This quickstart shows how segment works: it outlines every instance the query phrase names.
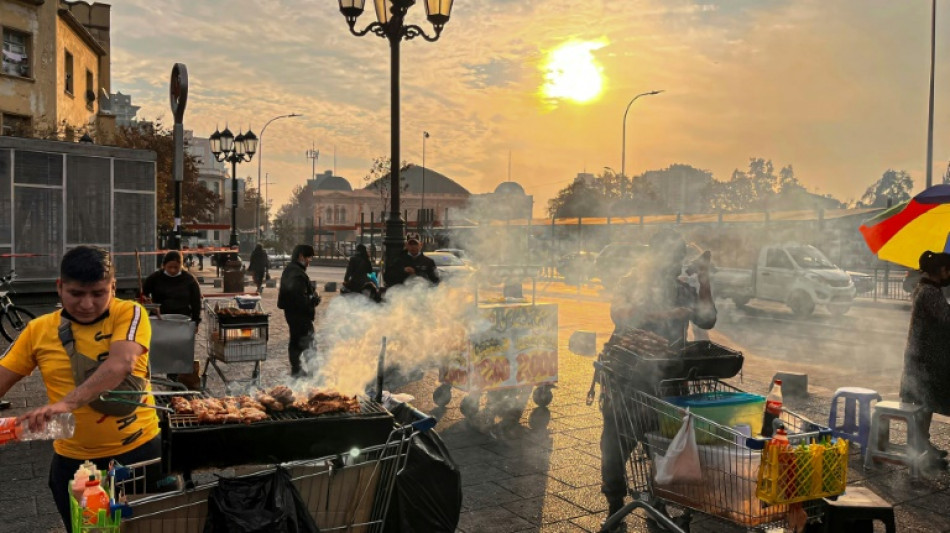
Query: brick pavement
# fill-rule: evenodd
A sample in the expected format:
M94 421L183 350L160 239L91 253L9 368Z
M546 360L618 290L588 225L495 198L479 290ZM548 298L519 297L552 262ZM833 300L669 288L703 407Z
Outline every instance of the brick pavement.
M438 380L435 371L428 372L423 380L404 389L417 397L416 406L440 417L439 430L461 468L464 500L459 530L465 533L530 531L595 531L607 512L599 487L599 447L600 413L584 401L590 381L591 361L568 352L567 337L576 329L595 330L602 343L610 329L606 305L588 290L578 295L585 305L562 305L560 309L559 360L560 381L549 409L537 408L525 394L515 400L517 408L524 406L518 426L503 426L484 408L472 420L466 421L457 408L461 397L457 390L447 408L436 407L430 398ZM63 532L45 484L52 447L48 442L0 446L0 532ZM878 467L864 472L857 455L852 456L849 482L870 487L895 505L899 531L950 531L950 473L928 480L911 481L905 468ZM289 370L286 354L287 327L275 306L276 290L270 288L263 293L264 307L274 313L270 325L269 359L264 363L264 383L279 383ZM46 402L44 388L36 375L24 380L6 395L15 409L3 412L6 417ZM741 388L763 394L775 368L771 362L748 353ZM830 390L814 386L809 399L788 405L817 421L825 421ZM698 517L693 520L692 531L737 531L741 529ZM943 448L950 446L950 427L941 420L934 423L934 440ZM627 519L628 531L647 531L643 518L635 514ZM195 353L204 361L204 334L200 332ZM223 389L217 376L210 376L209 387L217 394ZM228 369L228 376L242 375L237 367ZM559 300L569 295L551 292ZM214 292L210 285L204 285L206 292ZM795 369L783 363L782 369Z

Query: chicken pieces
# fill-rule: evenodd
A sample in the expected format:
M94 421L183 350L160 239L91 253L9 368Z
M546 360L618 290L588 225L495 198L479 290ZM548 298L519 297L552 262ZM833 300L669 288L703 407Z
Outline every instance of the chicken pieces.
M200 424L250 423L270 419L268 412L273 413L291 410L317 415L336 413L359 413L361 408L359 398L355 396L347 396L334 391L316 389L312 389L305 395L297 395L288 387L281 385L265 391L260 391L253 397L246 395L234 397L228 396L220 398L199 398L189 399L182 396L173 396L169 404L176 414L195 417Z
M190 399L180 396L173 396L170 402L170 406L179 415L194 415L199 423L215 424L234 423L249 423L267 419L268 416L263 407L259 402L252 400L249 396L216 398L198 398Z

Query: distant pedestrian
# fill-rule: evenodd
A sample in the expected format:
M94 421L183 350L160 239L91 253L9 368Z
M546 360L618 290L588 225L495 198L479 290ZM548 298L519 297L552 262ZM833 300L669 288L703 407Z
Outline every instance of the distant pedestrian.
M309 245L297 245L293 251L291 260L282 272L278 296L277 307L283 310L289 329L288 355L291 368L291 376L302 377L301 355L313 343L315 310L322 299L314 290L306 270L315 254L314 248Z
M264 283L269 266L269 257L261 244L257 244L250 257L250 262L248 268L252 275L258 294L263 294Z

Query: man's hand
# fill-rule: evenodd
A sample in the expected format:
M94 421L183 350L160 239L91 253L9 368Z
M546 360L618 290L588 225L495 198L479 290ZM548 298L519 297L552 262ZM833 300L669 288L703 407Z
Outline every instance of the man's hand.
M404 271L408 274L411 275L415 275L416 273L415 269L412 267L405 267Z
M26 425L32 431L41 431L45 428L48 421L54 416L58 414L71 412L76 407L71 407L64 400L56 403L47 405L24 414L18 417L17 421Z

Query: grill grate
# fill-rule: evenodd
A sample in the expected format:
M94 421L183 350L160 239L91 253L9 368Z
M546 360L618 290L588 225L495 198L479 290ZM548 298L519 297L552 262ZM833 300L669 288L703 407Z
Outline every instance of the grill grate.
M386 410L381 405L366 398L360 398L361 413L333 413L317 415L295 410L289 410L278 412L269 412L266 419L256 422L252 422L246 425L254 425L264 423L287 422L299 420L326 419L337 419L356 418L367 415L385 414ZM209 428L245 424L241 422L233 422L225 424L215 424L199 423L197 416L192 414L165 413L169 429L175 430L191 428ZM156 397L156 404L166 406L170 405L171 397ZM190 395L197 398L211 398L208 393Z

